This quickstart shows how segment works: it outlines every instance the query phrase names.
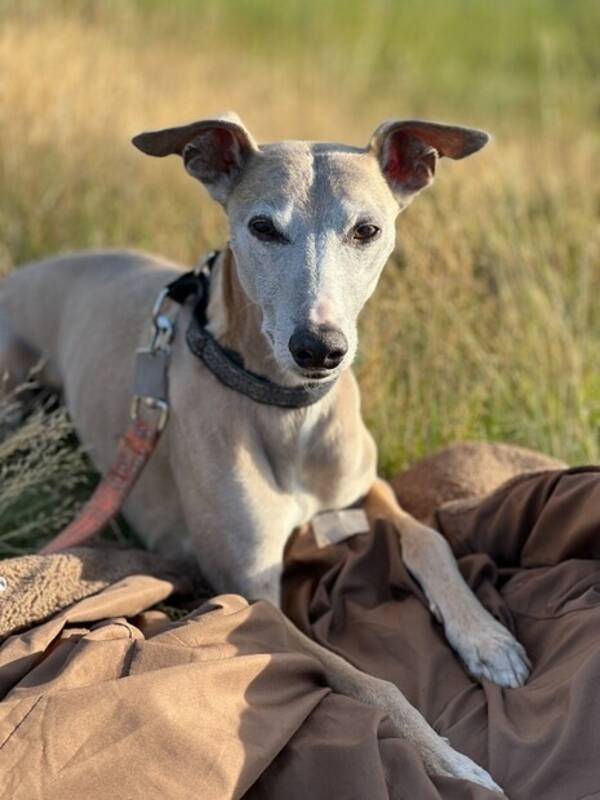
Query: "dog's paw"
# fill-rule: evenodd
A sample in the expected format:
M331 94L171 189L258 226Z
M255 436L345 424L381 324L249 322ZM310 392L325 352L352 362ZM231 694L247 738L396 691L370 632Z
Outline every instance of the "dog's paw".
M465 780L481 786L497 794L501 797L506 797L502 789L497 785L488 772L465 755L453 749L446 740L440 738L439 743L435 750L424 757L425 765L429 774L433 776L437 775Z
M481 618L468 624L461 624L446 627L446 635L453 648L457 651L470 673L477 678L484 678L504 688L519 688L525 684L531 669L531 664L524 648L507 629L485 611Z

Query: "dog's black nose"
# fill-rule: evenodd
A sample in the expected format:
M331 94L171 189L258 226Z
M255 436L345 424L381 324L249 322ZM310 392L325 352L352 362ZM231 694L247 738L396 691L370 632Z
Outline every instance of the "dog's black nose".
M324 325L316 326L299 327L294 332L289 341L289 349L296 363L304 369L323 369L332 370L340 364L346 354L348 347L347 341L341 330Z

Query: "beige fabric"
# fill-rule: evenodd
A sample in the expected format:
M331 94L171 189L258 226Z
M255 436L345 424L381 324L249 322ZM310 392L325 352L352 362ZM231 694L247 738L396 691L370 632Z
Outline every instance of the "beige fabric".
M303 655L287 652L286 628L280 613L266 602L250 606L238 596L218 597L182 622L147 640L141 628L124 618L165 597L171 588L165 581L137 575L79 603L31 632L8 640L1 650L0 767L4 780L0 797L12 800L80 800L84 798L202 798L218 800L243 796L328 694L319 665ZM366 732L349 737L358 743L370 740L377 753L379 736L385 738L387 725L375 712L338 696L324 711L322 723L334 733L337 717L364 721ZM322 736L321 725L312 720L303 736ZM332 751L352 752L331 737ZM367 749L361 757L364 771L369 753Z
M34 554L0 561L0 586L4 589L0 593L0 641L14 631L41 621L60 610L83 598L98 592L126 576L136 573L172 577L178 576L179 584L184 580L185 572L183 566L159 558L146 552L129 549L105 548L74 548L66 552L48 556L42 556Z
M515 476L527 473L567 468L565 463L544 454L516 446L499 443L469 442L455 444L421 460L397 476L392 483L401 506L418 519L429 520L431 513L446 502L484 496Z

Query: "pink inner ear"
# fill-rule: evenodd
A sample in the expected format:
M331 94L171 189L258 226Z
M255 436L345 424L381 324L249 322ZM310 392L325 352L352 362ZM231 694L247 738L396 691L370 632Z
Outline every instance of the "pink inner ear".
M230 173L239 166L239 145L233 133L227 129L221 128L215 128L212 132L215 139L215 145L219 171L225 173Z
M435 151L428 145L407 131L396 131L390 135L385 145L383 172L391 183L400 186L404 191L413 192L422 189L432 181L435 168Z
M397 133L390 136L387 146L387 158L384 167L384 172L389 179L395 182L402 183L410 179L411 173L411 165L406 152L406 141L407 137L402 133Z

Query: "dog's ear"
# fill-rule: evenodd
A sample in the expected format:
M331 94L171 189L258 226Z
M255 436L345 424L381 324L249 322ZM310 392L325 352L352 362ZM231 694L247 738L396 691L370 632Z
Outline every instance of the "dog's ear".
M378 160L382 171L392 191L401 205L405 205L420 191L430 185L434 177L437 159L444 156L454 159L461 159L474 153L482 148L489 141L489 134L479 130L416 120L407 121L388 121L378 127L372 137L368 149Z
M213 119L203 120L183 126L138 134L131 142L144 153L161 158L171 154L179 154L183 159L186 171L204 184L214 199L225 205L231 191L238 179L248 159L258 151L258 146L237 115L231 112Z

